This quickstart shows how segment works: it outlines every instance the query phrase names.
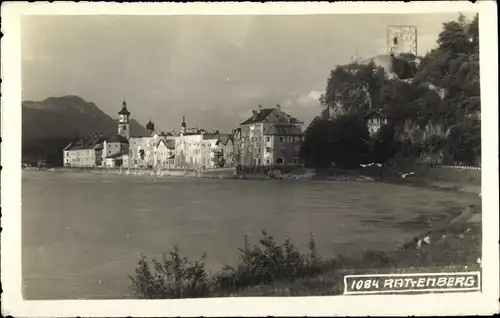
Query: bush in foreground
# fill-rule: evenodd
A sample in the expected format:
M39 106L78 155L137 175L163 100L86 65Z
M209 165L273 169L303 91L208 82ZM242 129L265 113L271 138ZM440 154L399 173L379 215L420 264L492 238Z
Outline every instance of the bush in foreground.
M136 277L130 277L132 282L131 287L135 295L144 298L160 299L167 298L183 298L202 297L208 293L210 284L203 260L207 255L202 256L201 260L195 261L191 261L186 258L180 256L177 246L169 253L170 259L164 253L162 262L153 259L153 270L152 272L145 256L142 256L136 268Z
M240 249L239 262L234 266L226 266L213 275L208 275L203 262L205 255L199 261L192 261L180 256L177 248L163 257L162 263L153 259L152 269L144 256L138 263L135 277L131 277L133 293L140 298L150 299L237 296L275 296L334 295L342 293L343 275L349 274L378 273L456 271L469 270L479 270L480 266L477 260L481 258L481 225L465 223L459 223L436 229L425 235L432 237L431 244L423 244L419 247L417 243L418 237L394 250L384 251L376 251L370 250L350 255L338 255L336 259L324 260L319 256L312 236L309 245L309 252L301 253L288 239L282 244L277 244L273 237L264 232L256 245L250 246L246 237L244 246Z
M239 263L235 266L225 266L211 277L207 273L204 262L205 255L199 260L193 261L181 256L177 247L167 255L165 254L161 262L153 259L151 267L144 255L137 264L135 277L131 277L131 289L136 296L149 299L182 298L204 297L213 292L235 293L246 287L285 281L290 281L303 277L319 274L324 264L316 249L314 240L311 236L309 244L309 252L301 253L288 239L281 245L275 242L274 238L263 231L262 235L257 244L251 247L246 236L244 247L240 248Z

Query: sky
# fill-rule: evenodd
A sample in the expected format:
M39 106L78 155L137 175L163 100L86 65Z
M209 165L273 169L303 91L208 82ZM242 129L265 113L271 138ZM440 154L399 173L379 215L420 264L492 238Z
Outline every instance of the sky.
M325 88L330 71L337 65L350 62L353 57L367 58L386 52L386 25L416 25L418 32L418 54L422 55L436 46L436 40L443 23L458 18L458 13L402 15L364 15L224 16L31 16L22 18L22 100L38 101L50 97L76 94L89 102L93 102L102 110L114 118L125 98L132 117L144 125L152 118L158 131L171 131L179 128L182 117L185 114L188 126L229 131L249 117L260 103L265 108L280 104L283 110L308 124L321 110L318 99Z

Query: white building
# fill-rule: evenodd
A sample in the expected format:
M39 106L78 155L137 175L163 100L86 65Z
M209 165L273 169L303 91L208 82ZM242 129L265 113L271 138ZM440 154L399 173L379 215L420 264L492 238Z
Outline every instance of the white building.
M370 136L372 136L378 132L381 128L383 125L387 124L388 121L386 116L385 116L379 112L371 109L365 117L366 122Z
M226 148L227 143L226 138L230 135L221 134L217 131L210 133L203 129L187 129L185 119L184 117L179 135L175 137L175 165L177 168L192 169L210 169L220 167L224 160L224 149L228 154L229 152Z

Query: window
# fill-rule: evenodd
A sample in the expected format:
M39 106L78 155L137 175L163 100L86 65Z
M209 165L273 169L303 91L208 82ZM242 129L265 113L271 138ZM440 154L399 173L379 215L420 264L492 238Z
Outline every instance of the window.
M256 152L259 154L261 153L261 149L259 148L258 147Z
M282 142L284 141L284 138L283 137L279 137L279 141Z
M270 162L270 160L268 158L266 161L266 164L269 164Z
M128 127L124 126L122 127L125 132L127 129L127 128Z
M266 138L266 142L270 142L270 138L268 135Z
M284 163L284 159L282 158L277 158L276 161L277 164L283 164Z

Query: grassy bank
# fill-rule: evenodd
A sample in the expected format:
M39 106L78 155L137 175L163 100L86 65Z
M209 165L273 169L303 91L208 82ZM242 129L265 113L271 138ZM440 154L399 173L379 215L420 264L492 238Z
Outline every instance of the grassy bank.
M181 256L179 250L175 249L159 261L153 260L151 265L145 257L139 261L134 278L130 276L132 292L138 298L178 298L201 297L246 296L290 296L337 295L343 293L343 275L350 274L455 271L479 270L480 266L477 260L481 258L481 213L479 207L468 209L447 226L434 229L393 250L385 251L366 251L352 255L340 255L333 259L323 259L317 250L312 236L306 252L300 252L289 240L279 245L273 237L264 232L258 243L251 246L247 240L240 250L239 259L236 266L226 266L216 273L209 273L205 268L203 259L193 261Z
M473 171L438 167L416 166L398 166L380 167L372 166L372 167L349 171L336 171L334 174L350 176L355 175L361 175L369 177L378 182L385 182L409 185L446 190L456 191L477 194L481 192L481 171Z

